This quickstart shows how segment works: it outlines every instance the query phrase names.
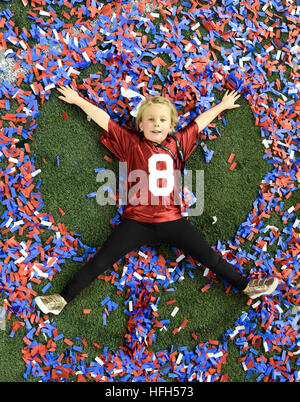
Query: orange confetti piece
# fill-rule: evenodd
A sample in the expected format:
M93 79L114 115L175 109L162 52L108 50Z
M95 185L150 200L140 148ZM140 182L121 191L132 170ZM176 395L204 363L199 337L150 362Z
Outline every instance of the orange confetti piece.
M208 284L202 288L201 291L202 292L204 292L210 288L211 286L212 285Z
M227 161L228 163L232 163L233 159L234 159L235 155L234 153L231 153L230 156Z
M64 338L64 341L67 345L72 346L73 344L73 342L67 338Z
M187 318L186 320L185 318L183 322L180 327L182 329L184 329L185 328L188 322Z
M168 305L176 302L176 299L172 299L174 300L167 301L166 304Z
M229 169L230 170L234 170L237 164L236 162L233 162Z
M112 158L111 158L106 155L104 155L104 159L109 162L112 163Z

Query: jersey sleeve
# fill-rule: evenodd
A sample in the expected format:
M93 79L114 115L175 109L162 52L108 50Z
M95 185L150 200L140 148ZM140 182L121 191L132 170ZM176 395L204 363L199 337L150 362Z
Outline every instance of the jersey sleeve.
M115 156L121 160L125 161L129 150L131 149L132 142L134 141L135 133L125 127L120 125L111 118L110 117L108 125L108 131L103 130L101 135L100 140Z
M187 125L183 128L179 130L174 134L178 139L181 146L183 153L185 161L197 147L197 141L196 143L197 136L199 132L197 123L193 120Z

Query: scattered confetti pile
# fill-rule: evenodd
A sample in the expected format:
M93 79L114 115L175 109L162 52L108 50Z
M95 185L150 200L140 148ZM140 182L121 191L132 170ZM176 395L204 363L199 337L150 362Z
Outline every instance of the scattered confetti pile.
M299 203L285 210L285 202L299 187L300 176L299 161L299 76L297 57L299 53L299 24L300 6L294 1L269 0L242 2L231 0L198 2L193 0L181 1L109 1L105 4L92 0L23 0L22 12L27 14L32 24L29 31L16 25L7 0L7 10L0 12L0 106L1 110L0 131L0 201L5 210L1 217L0 258L0 291L5 298L0 318L12 320L11 338L22 327L26 328L22 357L25 363L24 379L30 380L34 377L42 381L163 381L167 378L177 381L230 381L222 371L228 355L228 342L234 342L240 350L240 360L247 381L255 373L258 381L299 381L300 351L299 324L300 312L294 307L299 305ZM40 173L35 167L28 143L18 149L17 142L28 139L33 140L37 129L36 117L40 115L38 102L47 102L57 85L71 84L89 101L101 107L122 124L134 125L132 116L142 96L162 94L172 99L179 111L181 126L215 104L213 90L236 89L249 103L265 149L262 156L272 167L260 185L259 195L245 221L241 223L233 241L228 241L226 246L218 242L216 249L240 270L253 278L276 275L282 282L274 295L255 301L250 300L243 313L223 335L223 342L212 340L199 342L194 351L183 346L153 353L148 347L156 341L156 331L182 332L189 324L186 318L178 328L172 328L170 318L159 317L159 290L174 292L173 285L187 273L191 276L198 265L176 253L177 261L167 261L152 248L143 248L126 256L125 265L117 263L111 273L99 278L112 283L117 292L126 294L125 310L128 320L124 346L111 353L103 346L93 343L99 354L90 363L86 362L84 333L69 340L61 333L54 320L42 315L34 303L34 284L45 284L42 293L51 292L51 279L62 270L66 259L84 262L97 251L81 243L78 233L70 232L43 209L42 195L32 179ZM208 164L214 155L201 140L222 135L213 124L199 134L199 142ZM82 69L97 63L105 67L105 73L91 74L80 86L75 83ZM104 327L118 305L107 297L101 301ZM267 223L272 213L279 213L284 227L283 231ZM62 21L54 10L53 5L68 7L61 14L66 20L77 17L75 24ZM258 234L258 238L250 253L243 250L243 245ZM228 169L234 170L238 161L232 153L228 159ZM213 275L205 270L209 283L201 291L208 291L214 284ZM275 259L270 257L267 248L277 242ZM57 353L57 344L64 342L68 348L65 353ZM123 208L119 208L111 224L118 225ZM186 189L186 207L193 203L193 195ZM42 242L39 235L49 230L48 241ZM17 242L14 233L26 236L27 241ZM22 82L30 84L31 92L20 89ZM222 40L232 45L229 50L217 44ZM271 83L269 77L276 71L280 77ZM85 255L77 257L78 247L84 247ZM18 103L17 111L11 112L11 102ZM175 303L171 318L177 314L178 308ZM199 26L206 28L206 36L201 34ZM129 89L140 96L128 96ZM270 44L261 46L260 42L267 39ZM283 32L286 37L285 43L280 39ZM34 48L29 45L29 39L35 42ZM164 22L155 23L161 15ZM160 78L161 84L155 83L155 77ZM90 314L88 307L82 314ZM260 47L259 55L254 46Z

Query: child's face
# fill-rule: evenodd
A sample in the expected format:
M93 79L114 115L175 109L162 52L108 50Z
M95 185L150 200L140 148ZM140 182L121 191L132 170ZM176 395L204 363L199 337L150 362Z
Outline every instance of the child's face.
M153 104L145 109L141 122L140 122L139 126L145 137L149 140L157 143L161 143L167 136L172 130L171 117L170 109L167 105L161 104Z

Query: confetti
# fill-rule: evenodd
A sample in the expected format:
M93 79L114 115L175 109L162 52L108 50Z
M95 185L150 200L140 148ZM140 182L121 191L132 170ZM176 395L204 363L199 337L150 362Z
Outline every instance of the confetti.
M112 1L104 5L93 0L86 2L65 2L69 10L61 13L68 22L74 14L78 19L76 28L62 22L51 6L52 2L21 1L33 23L30 32L12 29L13 14L8 8L0 13L0 24L4 32L0 38L4 52L0 54L1 121L11 123L9 128L0 125L0 160L8 163L1 173L0 190L4 210L1 226L1 294L6 295L2 310L24 321L14 321L11 338L22 325L27 328L22 355L25 364L24 379L29 381L31 375L42 381L68 381L76 375L78 381L113 381L118 374L123 381L164 381L163 376L180 381L226 381L228 376L220 374L228 353L227 342L234 342L240 350L240 361L247 381L255 374L257 381L299 382L299 312L292 310L299 302L299 288L296 282L299 278L299 221L295 214L299 207L285 209L285 203L300 186L298 117L300 108L297 64L299 8L294 2L251 2L242 10L238 1L234 0L225 5L221 2L210 7L192 2L173 2L157 1L151 9L148 3L135 1L127 5ZM235 262L238 270L250 262L256 268L249 273L256 278L275 274L282 282L274 297L267 297L258 302L249 302L233 327L225 331L223 344L213 340L196 345L194 352L184 346L156 352L156 359L147 347L154 343L156 327L168 332L170 320L151 314L159 311L158 285L168 292L174 292L173 284L183 279L188 268L187 257L181 254L169 270L163 257L155 254L152 249L144 249L148 264L142 255L129 256L126 261L127 269L121 277L118 273L100 278L110 282L118 292L127 292L124 313L129 316L124 348L109 352L93 341L99 355L86 365L80 344L87 345L80 336L70 340L59 333L56 323L40 315L33 301L32 283L43 282L44 293L52 284L48 281L63 268L63 262L69 258L84 262L97 251L86 246L83 257L75 257L78 246L83 246L79 235L56 223L51 215L43 212L42 194L37 191L32 179L38 174L30 157L30 146L15 148L16 139L33 139L37 127L36 118L40 114L38 105L48 100L57 85L74 84L81 70L94 63L104 65L109 79L92 73L78 90L85 89L89 100L103 106L113 118L119 119L121 124L132 125L132 116L144 96L167 95L182 109L189 103L189 109L179 115L179 125L184 124L211 106L214 99L212 89L236 89L249 102L256 125L260 127L264 149L263 155L271 169L262 180L258 197L246 218L240 225L234 239L227 242L228 249L218 241L216 248L226 258ZM103 326L118 306L107 297L103 305ZM224 134L211 124L199 136L201 140ZM273 213L278 213L284 226L282 231L265 223ZM30 242L13 241L13 232L25 233L30 230ZM212 160L213 153L202 140L200 144L207 164ZM164 53L171 59L167 81L162 74ZM255 236L259 236L250 252L245 252L241 245ZM219 38L231 43L230 53L214 42ZM60 341L68 347L66 353L57 353L55 344ZM267 39L271 39L257 54L253 46ZM45 230L52 230L45 244L41 243L40 235ZM186 317L180 327L173 330L174 334L189 327ZM268 246L277 243L274 259L268 253ZM31 92L25 92L20 88L23 81L30 83ZM237 165L231 153L228 162L232 171ZM19 104L20 109L14 113L11 109L12 99ZM122 212L121 207L111 224L118 224ZM48 340L44 345L36 338L40 332ZM268 77L275 72L281 77L270 83ZM287 35L286 44L280 40L280 30ZM281 23L279 15L286 15L289 24ZM154 23L161 14L164 18L157 27ZM160 78L162 85L154 85L155 75ZM200 35L200 24L206 29L206 36ZM288 81L282 73L291 70ZM142 26L146 33L139 35L137 31ZM32 49L29 45L29 37L36 44ZM101 51L96 45L98 39L102 44ZM265 19L273 21L268 29ZM105 156L106 161L112 163L111 157ZM228 123L222 114L222 124ZM213 280L205 288L214 286ZM148 42L148 32L153 39ZM85 18L90 24L81 23ZM140 270L136 276L136 265Z

